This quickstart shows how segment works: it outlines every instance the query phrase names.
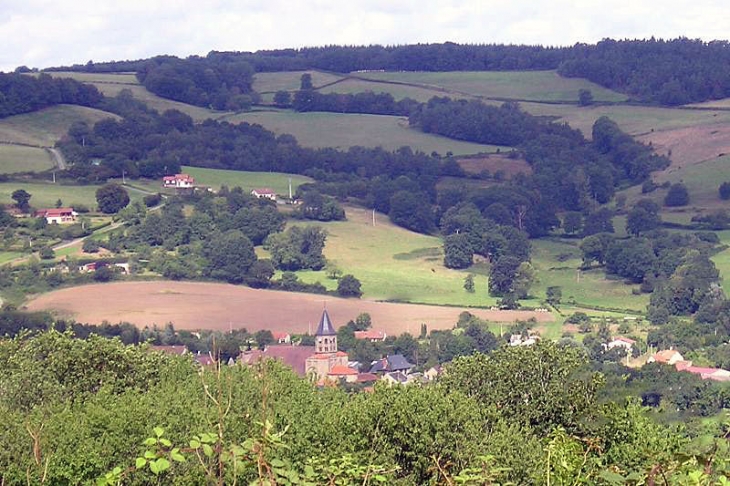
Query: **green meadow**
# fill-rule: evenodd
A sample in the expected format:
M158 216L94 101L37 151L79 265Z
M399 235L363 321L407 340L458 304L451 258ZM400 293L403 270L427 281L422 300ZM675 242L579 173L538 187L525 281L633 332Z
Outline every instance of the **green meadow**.
M582 79L561 77L554 71L460 71L456 72L379 72L357 73L358 78L406 83L429 88L440 88L454 94L469 95L487 98L525 100L556 102L577 102L579 89L588 89L592 92L594 100L604 102L618 102L626 100L626 96Z
M0 120L0 141L5 142L51 147L68 132L69 127L76 122L86 122L91 125L105 118L118 118L118 116L101 110L73 105L57 105L34 112L8 117Z
M291 178L292 189L295 193L300 184L313 181L312 179L305 176L300 175L270 172L259 172L224 170L212 169L184 166L182 171L193 176L198 184L205 185L217 190L224 184L230 188L238 186L247 191L257 188L271 188L278 194L284 196L288 196L289 181Z
M47 183L33 182L4 182L0 183L0 203L9 205L14 203L10 195L17 189L23 189L32 195L29 203L32 207L39 208L55 207L57 201L60 199L64 206L72 206L81 204L92 210L96 207L96 199L95 194L100 185L71 185L53 184L49 182ZM135 191L129 191L130 198L133 200L141 199L144 195Z
M403 117L361 114L324 113L320 112L300 113L282 110L272 110L243 113L226 117L226 121L233 123L245 122L259 124L278 134L291 134L304 146L315 148L331 147L345 149L355 146L372 147L381 147L387 150L396 150L405 146L427 153L437 152L442 155L451 152L456 155L462 155L497 151L499 147L460 141L425 133L409 128L407 118Z
M274 93L281 90L292 92L300 89L301 82L301 76L306 73L310 74L312 80L312 84L315 89L320 87L337 81L343 79L341 75L326 73L318 71L311 70L307 71L292 71L282 72L256 73L254 77L253 88L259 94Z
M566 122L572 127L581 130L586 137L590 138L595 120L602 116L607 116L613 120L626 132L635 136L648 134L654 131L668 130L694 126L730 122L730 111L716 110L695 110L679 108L669 108L627 105L597 105L585 107L574 105L564 105L528 102L519 104L526 111L534 115L553 117L562 122Z
M725 293L730 295L730 230L726 230L717 232L723 244L728 245L729 248L713 256L712 259L720 272L721 280L721 284Z
M392 95L394 99L399 100L405 98L410 98L420 102L425 102L435 96L449 96L455 98L463 98L468 96L458 95L443 89L417 86L385 82L376 82L358 78L346 78L346 79L318 90L320 93L335 93L352 94L370 91L377 93L388 93Z
M39 172L47 170L55 166L50 154L45 149L18 145L0 144L0 174L9 174L21 172Z

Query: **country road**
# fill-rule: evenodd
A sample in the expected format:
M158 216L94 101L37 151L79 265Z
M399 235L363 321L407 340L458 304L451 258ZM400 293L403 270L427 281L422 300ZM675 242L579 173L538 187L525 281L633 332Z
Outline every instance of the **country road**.
M64 158L62 153L58 149L49 147L45 149L50 153L54 160L55 164L59 170L67 170L67 165Z

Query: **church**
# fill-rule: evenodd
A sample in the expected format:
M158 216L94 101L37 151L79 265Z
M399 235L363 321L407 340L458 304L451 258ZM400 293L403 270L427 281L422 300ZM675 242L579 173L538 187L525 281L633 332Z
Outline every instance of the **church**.
M338 350L337 341L337 334L331 321L327 311L325 308L315 334L315 346L314 353L306 359L305 366L306 374L315 376L319 382L327 379L333 381L343 378L349 382L357 381L358 371L348 366L348 354Z

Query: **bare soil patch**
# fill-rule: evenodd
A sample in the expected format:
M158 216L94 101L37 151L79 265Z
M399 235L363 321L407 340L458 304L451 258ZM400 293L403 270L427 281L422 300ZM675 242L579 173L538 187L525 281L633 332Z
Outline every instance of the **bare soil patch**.
M730 124L714 124L654 132L638 138L645 143L651 143L659 154L670 155L673 164L665 171L670 172L685 166L697 164L707 160L716 158L721 155L730 154Z
M141 327L172 322L177 329L204 329L227 330L233 328L245 328L252 332L263 329L302 333L315 330L322 311L325 305L336 326L342 325L362 312L370 312L374 327L392 335L408 332L418 334L421 323L426 323L429 330L452 328L462 311L467 310L480 317L495 322L511 322L535 317L540 322L552 322L554 316L545 312L519 311L496 311L410 304L387 303L354 299L344 299L328 296L255 289L225 284L163 281L149 282L127 282L89 285L64 289L41 295L27 304L27 309L33 311L49 311L60 317L71 318L84 323L118 322L127 321Z
M528 175L532 173L531 167L524 159L518 158L514 159L502 154L497 154L486 157L462 158L458 159L458 163L465 172L470 173L478 174L485 170L489 171L492 176L498 171L502 171L507 179L513 177L517 174L522 173Z

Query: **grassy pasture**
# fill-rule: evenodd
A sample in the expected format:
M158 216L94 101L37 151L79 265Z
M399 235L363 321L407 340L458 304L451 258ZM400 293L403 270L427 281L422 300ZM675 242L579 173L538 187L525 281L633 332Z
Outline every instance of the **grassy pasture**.
M91 209L96 208L96 202L95 191L102 186L94 185L68 185L54 184L50 183L28 182L6 182L0 183L0 203L5 204L15 204L10 195L17 189L23 189L32 195L30 205L37 208L48 207L54 207L57 200L60 199L65 206L70 206L82 204ZM145 195L133 191L129 191L130 199L133 201L141 198Z
M648 295L644 294L636 296L631 293L633 286L624 284L622 280L607 279L603 269L599 268L586 271L577 271L581 264L581 253L577 245L579 240L567 242L554 240L541 239L532 241L533 248L532 262L537 272L537 280L530 292L537 297L544 298L547 287L552 286L562 286L563 303L574 301L576 306L582 305L609 308L627 309L637 311L644 311L648 302Z
M674 183L681 182L687 186L690 196L690 204L682 208L664 208L662 216L665 220L683 223L688 223L692 215L707 210L726 208L730 208L730 204L720 199L718 193L718 187L724 181L730 181L730 154L692 165L674 166L667 169L653 174L653 180L659 184L666 182ZM627 205L630 206L638 200L644 198L651 199L661 206L668 190L660 188L648 194L641 194L641 186L635 186L621 192L627 196Z
M449 96L455 98L464 98L464 95L454 95L453 93L435 88L428 88L399 84L374 82L363 79L355 78L349 78L342 81L318 90L322 93L335 93L352 94L370 91L377 93L383 92L391 94L395 100L399 100L407 97L420 102L425 102L435 96Z
M118 118L118 116L110 113L95 109L73 105L58 105L30 113L12 116L0 120L0 141L14 143L51 147L66 134L70 126L76 122L84 121L91 125L105 118Z
M368 79L409 83L427 87L439 87L455 94L469 95L490 98L561 102L577 102L579 89L590 89L596 101L617 102L626 100L626 96L582 79L561 77L554 71L462 71L458 72L380 72L360 73L356 76Z
M0 174L7 174L30 171L37 172L46 170L52 168L54 164L51 156L45 149L33 147L5 144L0 144Z
M304 146L316 148L332 147L344 149L355 146L372 147L382 147L387 150L395 150L403 146L408 146L426 153L437 152L443 155L450 151L456 155L473 154L483 152L494 152L499 147L460 141L425 133L409 128L407 119L403 117L357 114L321 113L323 112L298 113L291 111L272 110L243 113L225 118L232 123L246 122L259 124L278 134L291 134Z
M261 94L268 93L274 93L281 90L288 91L294 91L299 90L300 86L301 76L306 73L311 74L313 87L316 88L340 80L344 76L316 71L310 70L308 71L297 71L264 73L256 73L254 77L253 90Z
M186 166L182 167L183 172L192 175L197 183L217 189L226 184L229 188L239 186L246 191L256 188L268 187L272 189L278 194L284 196L288 196L288 186L290 177L292 182L292 190L295 192L299 185L313 180L305 176L300 175L270 172L253 172L211 169Z
M726 293L730 293L730 248L729 248L713 256L712 259L720 272L722 288ZM730 230L716 232L724 245L730 245Z
M730 111L691 110L679 108L669 108L623 105L614 105L581 107L576 105L560 105L543 103L525 102L519 105L526 111L534 115L556 117L559 121L566 122L572 127L581 130L586 137L590 138L594 121L602 116L607 116L613 120L625 131L635 136L649 134L653 131L669 130L700 125L707 125L730 122Z

